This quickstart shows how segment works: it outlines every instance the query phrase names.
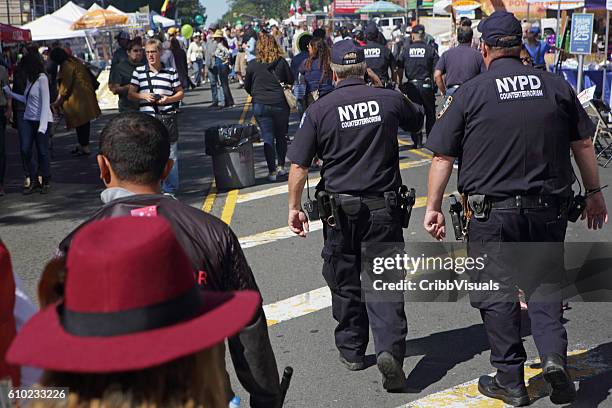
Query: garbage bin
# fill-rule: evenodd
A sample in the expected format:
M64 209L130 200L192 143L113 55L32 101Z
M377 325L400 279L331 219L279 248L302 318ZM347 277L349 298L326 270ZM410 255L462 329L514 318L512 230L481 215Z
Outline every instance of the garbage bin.
M257 127L251 124L241 125L240 124L217 126L207 129L205 134L206 154L211 155L213 160L213 171L217 188L223 190L241 188L255 185L254 156L253 143L258 140L259 136Z

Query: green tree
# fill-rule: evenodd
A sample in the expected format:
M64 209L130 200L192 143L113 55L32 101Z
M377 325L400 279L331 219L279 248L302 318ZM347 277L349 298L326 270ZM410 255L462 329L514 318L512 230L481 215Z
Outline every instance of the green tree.
M292 0L229 0L229 11L220 19L224 22L229 22L233 23L242 14L253 16L262 19L268 18L283 19L288 17L289 8ZM306 1L304 0L302 4Z

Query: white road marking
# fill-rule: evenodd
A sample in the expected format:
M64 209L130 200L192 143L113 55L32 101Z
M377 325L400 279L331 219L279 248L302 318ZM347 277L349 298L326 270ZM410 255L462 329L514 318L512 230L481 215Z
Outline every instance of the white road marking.
M264 309L269 327L281 322L286 321L312 313L326 308L331 307L331 293L328 287L326 286L301 294L264 306Z

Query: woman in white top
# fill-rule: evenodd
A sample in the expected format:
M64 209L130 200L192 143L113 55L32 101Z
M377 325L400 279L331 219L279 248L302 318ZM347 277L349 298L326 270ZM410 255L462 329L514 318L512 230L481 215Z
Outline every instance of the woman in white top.
M201 41L201 37L199 33L193 35L193 39L189 46L187 53L188 61L192 67L194 72L194 81L196 84L196 86L200 86L202 81L202 72L204 61L204 50Z
M21 136L20 147L23 161L28 167L28 174L25 176L30 178L31 182L24 190L24 194L30 194L40 188L41 194L45 194L49 191L50 168L49 143L48 129L53 119L50 104L49 82L46 74L41 56L37 53L28 53L23 58L23 66L27 76L27 82L24 95L12 92L9 86L4 86L4 91L13 98L25 104L24 121L24 131ZM36 164L32 159L34 143L36 146L38 162L36 168ZM39 175L42 180L42 185L39 184Z

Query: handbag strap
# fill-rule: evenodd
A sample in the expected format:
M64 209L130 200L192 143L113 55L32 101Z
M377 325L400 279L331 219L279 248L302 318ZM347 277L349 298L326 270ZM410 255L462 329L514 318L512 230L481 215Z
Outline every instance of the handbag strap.
M283 90L284 92L285 86L284 88L283 84L278 78L275 72L276 67L278 66L278 61L280 60L277 60L277 63L273 65L272 69L270 70L271 69L267 70L272 74ZM281 58L280 56L279 58Z
M145 67L145 71L147 79L149 89L151 94L154 94L154 90L150 76L148 67ZM153 105L153 108L156 114L159 114L159 108L155 102Z

